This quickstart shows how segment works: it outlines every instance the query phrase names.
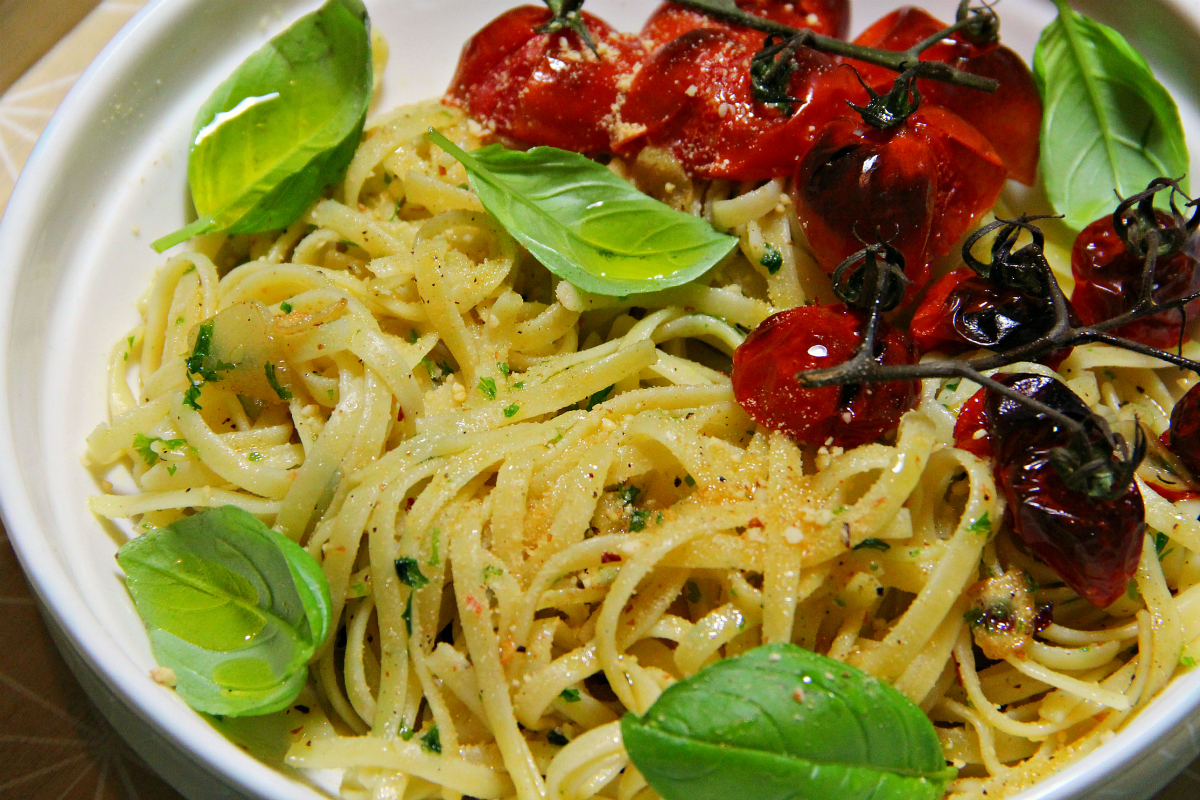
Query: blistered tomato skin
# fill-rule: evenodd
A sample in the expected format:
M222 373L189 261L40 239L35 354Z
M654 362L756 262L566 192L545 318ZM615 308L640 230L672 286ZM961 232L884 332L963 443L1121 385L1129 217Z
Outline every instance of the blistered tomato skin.
M638 37L617 33L605 22L583 11L583 17L599 53L599 57L570 29L543 35L535 31L552 17L548 10L525 5L500 15L467 42L445 100L465 109L472 117L493 127L497 133L527 142L585 153L608 153L610 145L609 129L619 92L618 86L631 75L647 53Z
M968 451L981 458L990 459L993 455L991 444L987 432L987 423L985 409L987 390L981 389L964 402L960 410L953 432L956 448Z
M977 45L959 36L946 40L922 52L921 60L942 62L962 71L996 79L1000 85L994 94L937 81L922 80L917 83L927 102L940 106L960 116L986 137L995 149L1011 177L1027 185L1032 185L1036 177L1042 112L1042 103L1031 72L1021 57L1009 48L999 44ZM897 51L906 49L948 26L916 7L904 7L886 15L857 37L854 43ZM878 90L889 88L895 74L880 67L853 61L867 83Z
M705 28L688 31L655 50L633 79L618 112L620 124L614 127L613 150L629 156L647 144L668 149L694 176L738 180L762 180L791 174L814 137L812 131L846 107L843 101L854 93L853 76L832 58L807 48L797 54L797 68L790 81L789 94L798 100L791 116L754 99L750 75L751 62L760 45L730 30Z
M997 484L1005 494L1014 533L1028 549L1054 569L1071 588L1097 607L1105 608L1121 597L1136 572L1146 530L1143 501L1136 483L1117 500L1098 499L1068 488L1050 460L1051 449L1065 445L1067 437L1036 411L994 393L988 393L985 405L989 437L996 458L994 469ZM1085 404L1061 382L1039 374L993 375L997 380L1074 418L1083 419L1089 412Z
M1009 350L1031 343L1051 330L1056 320L1051 300L1015 289L996 286L964 266L945 274L931 285L915 311L910 328L913 339L922 354L934 350L951 355L974 348ZM1053 352L1039 360L1054 369L1071 353L1070 348Z
M779 0L736 0L738 8L766 19L799 29L810 29L820 34L844 39L848 31L850 12L849 0L796 0L790 3ZM712 17L667 1L657 8L643 28L641 37L653 47L662 45L692 30L706 28L721 30L747 36L757 48L761 46L766 34L717 20Z
M1143 261L1130 253L1114 228L1111 216L1090 223L1077 237L1072 250L1072 270L1076 283L1071 299L1082 322L1086 325L1096 324L1131 310L1136 304L1142 289ZM1174 300L1200 291L1200 264L1185 252L1158 259L1153 276L1152 298L1159 303ZM1183 325L1178 311L1172 310L1134 321L1111 332L1158 349L1172 349L1177 346ZM1188 322L1200 314L1200 300L1186 305ZM1157 212L1160 225L1173 226L1174 222L1165 213Z
M862 313L839 306L799 306L773 315L756 328L734 353L732 379L736 399L754 420L770 429L781 431L809 444L854 447L877 439L897 427L902 414L915 406L918 389L917 382L899 382L815 388L802 388L794 376L801 371L835 366L853 358L861 342L861 332L866 320ZM888 365L913 363L914 352L904 333L884 323L877 341L877 362Z
M1196 384L1177 402L1172 411L1166 445L1179 458L1195 477L1200 477L1200 384Z

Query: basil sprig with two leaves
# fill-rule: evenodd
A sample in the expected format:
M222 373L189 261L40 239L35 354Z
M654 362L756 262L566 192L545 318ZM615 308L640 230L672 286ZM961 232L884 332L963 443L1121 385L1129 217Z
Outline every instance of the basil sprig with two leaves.
M687 283L705 273L737 245L737 238L719 233L704 219L672 209L636 189L601 165L579 154L551 147L536 147L526 152L508 150L497 143L468 153L432 129L428 138L464 165L479 200L507 231L554 274L584 290L599 294L619 296L650 292Z
M359 143L373 84L368 15L360 0L330 0L318 10L303 17L250 56L208 98L195 117L188 164L188 180L198 220L152 243L158 253L195 235L211 232L251 233L283 228L298 218L329 184L341 178Z
M286 707L295 699L307 679L307 663L328 635L332 620L330 590L320 566L306 551L241 508L226 506L199 512L125 543L116 554L137 610L147 630L157 663L175 671L177 692L193 709L214 715L241 716L270 713Z
M642 718L628 713L621 722L624 745L635 766L664 800L785 800L791 798L835 798L845 800L938 800L957 771L947 767L934 728L922 711L892 687L849 666L787 643L759 647L738 657L722 660L667 688Z
M1144 58L1116 31L1072 10L1064 0L1055 0L1060 15L1042 32L1034 57L1034 76L1045 103L1040 152L1044 184L1052 205L1074 229L1081 229L1094 220L1113 213L1121 198L1141 192L1155 177L1183 177L1189 165L1186 141L1177 106L1166 89L1158 82Z

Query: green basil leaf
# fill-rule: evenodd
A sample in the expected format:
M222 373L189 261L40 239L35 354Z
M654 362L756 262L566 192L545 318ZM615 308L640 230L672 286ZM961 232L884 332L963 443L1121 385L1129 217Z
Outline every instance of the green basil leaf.
M226 506L199 512L125 543L116 554L137 610L146 628L156 660L176 673L176 690L193 709L216 715L238 716L270 713L291 704L305 683L308 661L330 632L332 610L329 588L321 568L307 552L242 509Z
M196 116L189 156L188 181L199 220L152 243L158 253L195 235L216 231L252 233L285 227L300 216L328 184L340 178L358 145L372 89L372 71L368 14L360 0L330 0L318 10L303 17L250 56L208 98Z
M1041 138L1041 160L1044 184L1052 205L1074 229L1081 229L1093 221L1114 212L1119 199L1143 190L1151 180L1160 177L1181 177L1187 172L1189 163L1184 132L1176 104L1145 61L1118 32L1070 9L1065 0L1055 0L1060 15L1042 32L1034 57L1034 75L1045 105Z
M467 153L437 132L430 130L429 138L466 167L471 185L486 209L552 273L589 292L619 296L648 292L686 283L702 275L733 249L737 238L721 234L701 218L674 210L633 188L606 168L578 154L550 147L536 147L526 152L508 150L497 144Z
M668 687L642 718L627 713L621 724L624 745L635 766L664 800L789 800L793 798L835 798L843 800L938 800L957 771L946 766L935 730L923 712L892 687L849 666L787 643L759 647L737 657L718 661L689 678Z

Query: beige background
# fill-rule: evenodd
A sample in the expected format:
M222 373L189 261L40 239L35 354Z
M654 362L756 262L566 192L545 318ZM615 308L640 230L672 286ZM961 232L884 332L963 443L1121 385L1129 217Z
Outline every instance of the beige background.
M0 665L0 800L181 800L179 796L142 764L94 709L56 652L38 615L36 605L4 531L0 528ZM146 2L139 0L0 0L0 161L0 210L2 214L19 172L43 127L81 72L124 23ZM1189 766L1157 800L1200 800L1200 762Z

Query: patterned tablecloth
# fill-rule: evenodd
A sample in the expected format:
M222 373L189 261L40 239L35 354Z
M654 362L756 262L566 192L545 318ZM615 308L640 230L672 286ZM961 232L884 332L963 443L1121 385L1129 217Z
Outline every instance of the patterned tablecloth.
M56 651L39 616L34 600L6 536L0 527L0 642L8 643L0 652L0 800L180 800L180 796L145 766L96 711ZM0 214L6 204L20 170L47 121L80 74L110 38L144 5L145 0L105 0L0 98ZM1185 770L1156 800L1195 800L1200 797L1200 765L1198 761Z

